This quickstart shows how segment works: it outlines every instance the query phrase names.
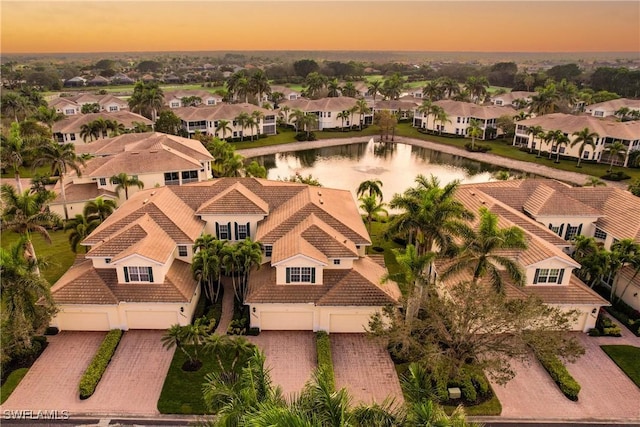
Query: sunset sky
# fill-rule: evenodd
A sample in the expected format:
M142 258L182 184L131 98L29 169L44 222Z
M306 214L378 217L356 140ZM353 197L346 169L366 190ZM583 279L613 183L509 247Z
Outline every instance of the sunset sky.
M269 1L224 1L212 0L190 1L34 1L30 0L10 1L1 0L1 53L52 52L192 51L237 50L375 50L420 51L521 52L640 52L640 2L634 1L420 1Z

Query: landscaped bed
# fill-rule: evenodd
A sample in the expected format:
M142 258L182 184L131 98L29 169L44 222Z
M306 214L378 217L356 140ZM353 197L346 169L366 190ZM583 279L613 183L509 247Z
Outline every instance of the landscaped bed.
M0 389L0 404L4 403L19 384L20 382L28 372L29 368L20 368L15 370L9 374L6 380L2 385Z
M628 345L603 345L601 348L632 381L640 388L640 348Z

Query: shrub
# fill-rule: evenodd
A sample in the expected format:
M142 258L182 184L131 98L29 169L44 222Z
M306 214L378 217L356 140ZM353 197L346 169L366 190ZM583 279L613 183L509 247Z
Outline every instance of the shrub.
M228 335L245 335L247 330L247 325L246 327L247 319L245 318L238 318L232 320L229 325L227 332Z
M563 363L554 355L545 355L535 352L537 358L559 387L563 394L572 401L577 401L581 387L568 371Z
M48 335L51 336L56 335L59 333L59 329L57 327L53 327L49 326L51 327L47 327L44 333L44 335Z
M114 353L118 345L123 334L123 330L115 329L108 332L103 341L96 354L84 373L80 381L79 387L80 399L86 399L92 396Z
M601 336L608 336L621 337L621 331L620 327L607 317L600 313L596 323L596 328Z
M487 152L491 150L491 147L487 145L477 144L476 143L472 149L472 145L470 142L465 144L465 148L467 151L474 152L479 152L483 153Z
M615 172L608 173L606 174L601 176L601 178L606 180L613 181L620 181L630 179L631 177L622 171L617 171Z
M322 331L318 331L316 334L316 340L317 362L318 368L325 368L329 376L331 384L331 388L335 390L335 383L333 362L332 360L331 345L329 336L326 332Z
M258 336L260 333L260 329L256 327L252 327L248 329L247 334L247 335L252 336Z

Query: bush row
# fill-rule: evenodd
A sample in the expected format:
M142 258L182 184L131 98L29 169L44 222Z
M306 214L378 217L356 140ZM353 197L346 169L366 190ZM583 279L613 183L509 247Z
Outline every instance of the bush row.
M114 353L118 345L123 334L123 330L115 329L108 332L103 341L96 354L84 373L80 381L79 387L80 399L86 399L92 396Z
M467 151L474 152L478 152L483 153L487 152L491 150L491 147L488 145L484 145L476 143L475 142L473 148L471 143L470 142L465 144L465 148Z
M572 401L577 401L581 386L570 374L563 363L554 355L545 355L535 352L537 358L559 387L563 394Z
M329 375L331 382L332 389L335 389L335 383L333 362L332 360L331 345L329 336L325 331L320 331L316 333L316 345L318 368L325 368Z
M621 331L620 327L607 317L600 312L596 323L596 327L588 331L590 336L606 336L621 337Z

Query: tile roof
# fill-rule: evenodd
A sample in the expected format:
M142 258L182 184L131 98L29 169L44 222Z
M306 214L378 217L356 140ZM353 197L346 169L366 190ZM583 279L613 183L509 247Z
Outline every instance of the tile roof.
M66 204L77 202L89 201L103 195L106 198L117 199L116 193L114 192L98 188L95 183L74 184L71 180L65 181ZM63 200L60 190L60 185L58 181L53 189L57 194L56 198L49 204L55 205L62 204Z
M154 302L159 303L186 303L190 301L196 289L197 282L192 279L190 264L179 260L175 260L166 275L164 283L154 283L118 284L116 269L94 269L91 260L85 259L73 265L56 283L51 290L54 301L58 304L102 304L113 305L121 302L140 303Z
M349 97L344 97L329 97L313 100L302 98L294 100L288 100L280 102L280 108L287 106L292 109L298 109L305 112L328 111L344 111L353 108L357 103L357 99Z
M196 107L180 107L172 110L181 120L188 121L213 121L222 119L231 121L243 112L250 114L255 111L259 111L265 115L274 115L274 112L248 103L230 104L222 103L214 106L201 105Z
M250 277L249 292L246 299L247 303L311 303L324 306L382 306L390 304L396 304L401 295L396 283L390 281L381 285L380 280L386 272L380 265L365 257L354 261L354 269L325 269L323 273L323 284L309 285L276 285L275 275L276 269L265 266L253 272Z
M628 107L626 108L640 110L640 99L618 98L620 99L616 99L593 104L586 106L586 111L602 110L607 111L616 111L623 107Z
M146 125L153 125L152 121L138 114L125 110L126 111L92 113L68 116L53 125L53 133L61 133L65 134L74 133L79 133L81 130L81 126L99 118L102 118L106 120L114 120L122 124L127 128L134 128L134 122L144 123Z
M468 117L484 119L498 118L503 115L513 115L513 109L508 106L499 106L491 105L487 106L466 102L450 100L439 100L432 103L443 108L447 114L451 116Z
M563 216L567 215L580 216L592 216L597 217L602 215L597 210L575 199L567 198L564 194L544 184L538 186L523 205L523 210L533 216Z
M196 212L196 214L212 214L216 215L227 214L239 214L237 213L250 214L267 215L269 212L269 207L267 203L252 192L239 182L235 182L225 190L214 196L207 202L202 205Z

